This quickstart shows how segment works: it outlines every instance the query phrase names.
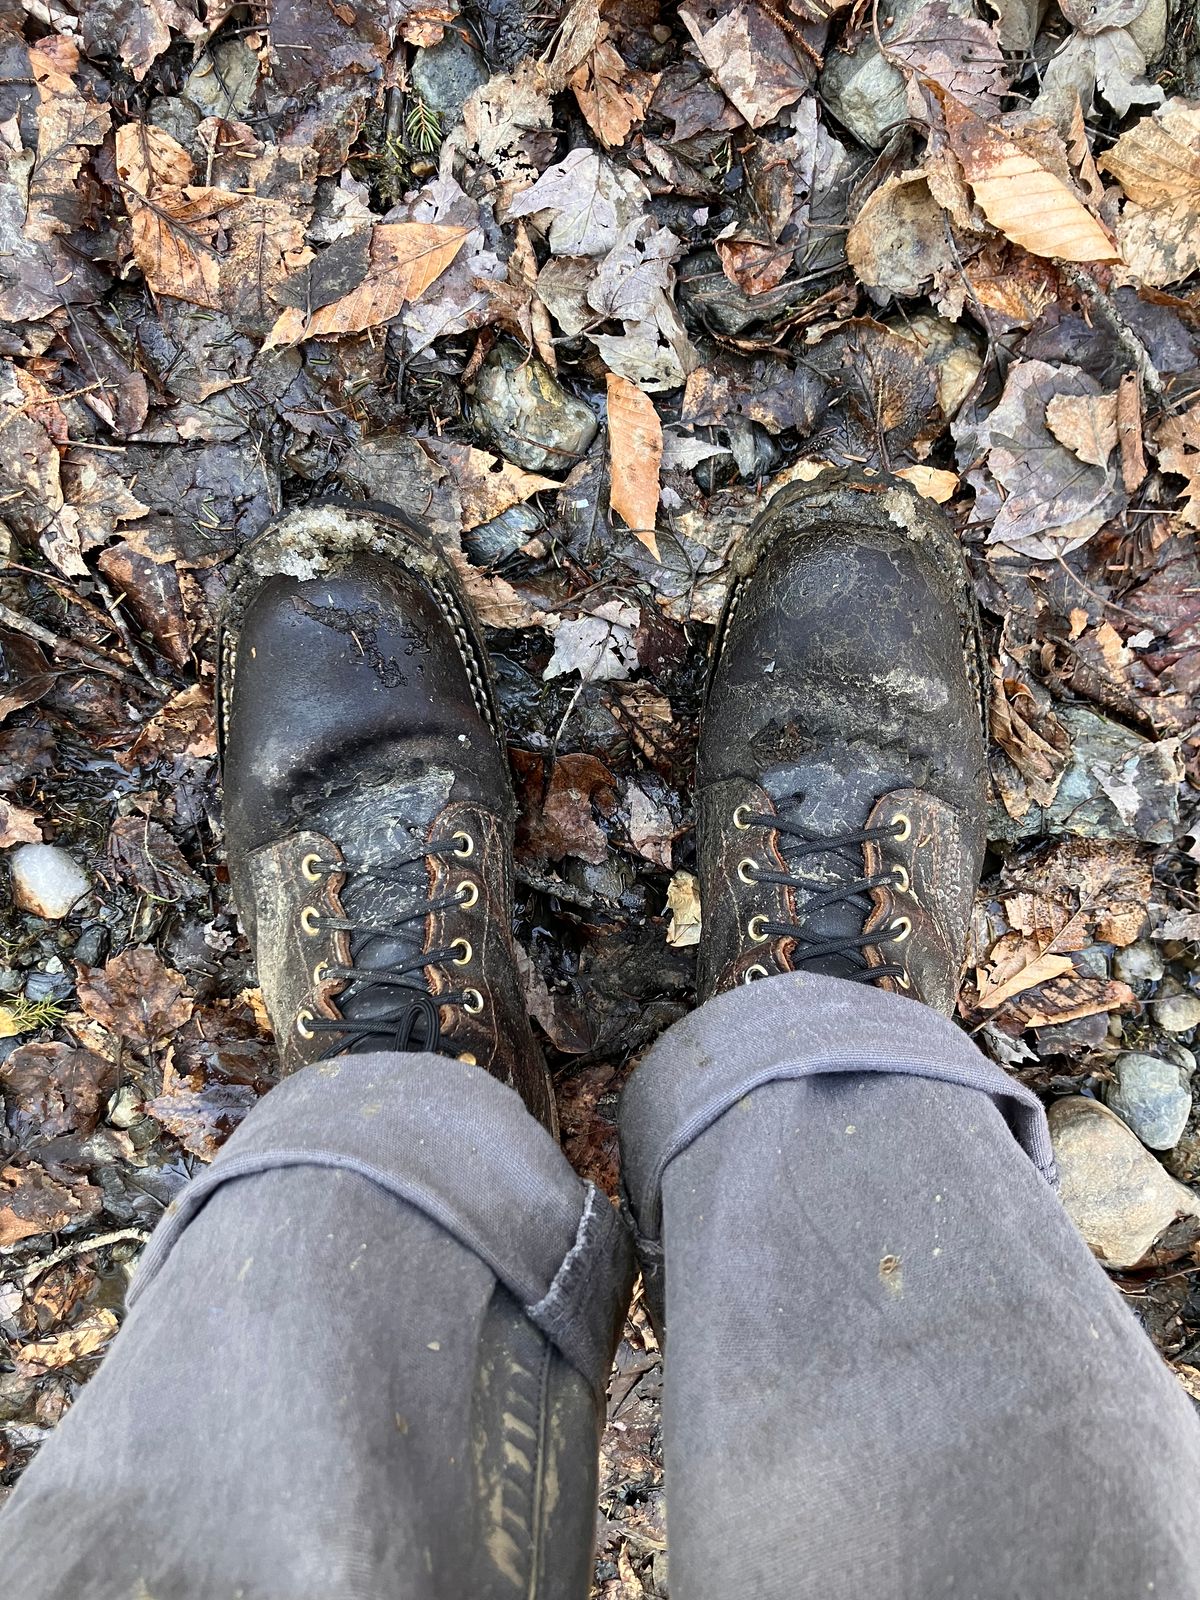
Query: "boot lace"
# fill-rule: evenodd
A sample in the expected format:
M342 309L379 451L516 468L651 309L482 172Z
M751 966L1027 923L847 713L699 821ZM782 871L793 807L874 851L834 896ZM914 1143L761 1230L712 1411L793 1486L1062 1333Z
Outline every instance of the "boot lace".
M817 855L833 856L845 864L852 876L825 890L814 890L812 882L747 859L738 864L738 876L747 883L768 883L793 888L804 893L803 916L795 922L777 921L763 914L751 918L747 926L752 941L762 944L775 937L795 940L796 951L790 959L798 968L818 960L833 957L845 958L850 966L849 981L873 983L885 978L906 979L905 968L895 961L870 966L864 953L866 946L903 942L912 930L908 918L896 920L888 928L852 935L826 935L809 931L807 924L825 908L848 905L865 916L873 909L868 896L870 891L899 881L893 870L866 876L858 875L862 845L907 837L907 820L898 820L890 825L816 837L808 830L776 814L756 812L739 805L733 816L739 830L759 826L789 836L788 856L794 862Z
M380 922L357 916L332 916L308 907L302 918L302 929L309 934L344 932L351 936L352 963L321 962L313 976L321 981L345 981L349 985L335 999L344 1016L328 1020L304 1011L301 1033L333 1035L317 1060L344 1053L369 1040L379 1040L378 1048L402 1052L437 1052L443 1039L439 1008L454 1004L473 1014L483 1009L483 997L474 987L440 993L435 997L414 982L427 967L469 964L474 952L466 939L376 968L362 965L375 941L402 939L414 923L452 907L472 905L478 897L478 886L466 881L453 891L423 901ZM314 882L343 874L347 883L395 885L402 870L433 856L445 859L470 855L448 840L428 844L418 853L391 861L386 870L310 855L304 859L303 872ZM346 1002L359 1000L373 991L395 991L395 1005L364 1016L345 1016Z

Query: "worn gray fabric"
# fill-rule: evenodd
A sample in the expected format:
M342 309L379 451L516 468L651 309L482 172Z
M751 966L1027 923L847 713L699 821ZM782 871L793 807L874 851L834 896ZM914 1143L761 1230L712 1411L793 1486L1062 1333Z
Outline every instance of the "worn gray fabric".
M935 1600L1133 1600L1134 1596L1200 1597L1200 1425L1192 1408L1068 1220L1048 1181L1048 1143L1040 1109L949 1024L913 1002L831 979L778 976L719 998L667 1033L633 1077L621 1109L623 1160L635 1216L652 1249L661 1240L666 1277L665 1442L673 1600Z
M270 1093L153 1237L126 1322L104 1364L22 1480L0 1520L0 1568L6 1600L533 1600L578 1600L587 1594L595 1515L599 1406L633 1270L627 1233L611 1203L576 1178L552 1139L511 1091L479 1069L439 1057L358 1055L304 1070Z
M667 1033L634 1075L620 1110L627 1183L653 1281L666 1288L666 1440L673 1600L1119 1600L1200 1597L1200 1428L1188 1403L1068 1222L1052 1192L1045 1122L1035 1100L982 1058L961 1032L920 1005L840 981L788 975L722 996ZM516 1096L479 1070L434 1057L358 1056L307 1069L268 1095L152 1240L129 1317L104 1364L0 1515L5 1600L577 1600L587 1593L595 1514L596 1407L632 1267L617 1213L579 1181Z

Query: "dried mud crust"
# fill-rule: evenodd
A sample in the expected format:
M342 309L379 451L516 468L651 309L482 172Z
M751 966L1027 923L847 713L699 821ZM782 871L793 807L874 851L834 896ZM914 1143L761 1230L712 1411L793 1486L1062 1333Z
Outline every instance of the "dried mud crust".
M817 539L835 529L901 533L950 584L958 614L965 668L976 700L981 731L987 739L986 665L977 599L966 560L953 526L938 508L902 481L885 475L871 476L845 471L827 471L814 481L790 484L775 494L732 553L730 564L733 575L719 623L714 631L709 660L709 684L722 652L727 631L748 581L769 549L782 538L806 535Z
M263 585L274 576L289 576L305 582L335 573L361 553L381 556L421 575L443 607L457 640L478 709L499 740L503 741L503 731L487 649L454 569L427 531L412 523L398 509L376 502L345 504L324 503L288 512L265 528L236 559L217 629L216 715L218 746L223 753L237 666L237 642L244 613Z

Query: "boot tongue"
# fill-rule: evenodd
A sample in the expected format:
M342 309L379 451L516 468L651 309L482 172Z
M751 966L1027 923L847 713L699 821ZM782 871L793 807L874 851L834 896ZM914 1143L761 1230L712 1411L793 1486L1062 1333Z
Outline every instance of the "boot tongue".
M334 999L344 1018L360 1026L380 1018L380 1031L351 1044L353 1053L395 1048L397 1017L404 1011L409 990L430 1000L424 968L415 965L424 949L429 881L424 855L431 823L449 801L455 778L450 772L431 770L410 781L383 785L321 806L321 829L340 844L347 861L347 876L339 896L346 918L362 927L350 937L352 965L369 971L388 972L411 966L398 983L371 985L359 979ZM426 1020L418 1019L415 1048L428 1036Z
M820 895L851 884L865 875L862 845L837 846L837 838L862 829L866 813L861 797L848 793L837 772L825 766L818 772L809 764L779 766L766 772L759 780L782 820L802 830L803 838L780 831L777 845L790 873L802 887L795 889L796 925L803 928L806 942L857 938L862 932L868 911L866 906L840 900L810 912L807 906ZM849 955L829 954L805 961L801 943L791 959L796 968L836 977L852 977L861 970L861 963ZM828 848L808 851L802 846L828 841Z

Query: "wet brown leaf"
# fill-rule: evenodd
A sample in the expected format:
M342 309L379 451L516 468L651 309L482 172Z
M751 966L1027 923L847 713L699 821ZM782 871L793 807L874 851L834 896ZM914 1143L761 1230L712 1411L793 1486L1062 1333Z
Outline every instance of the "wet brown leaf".
M0 1249L6 1249L26 1238L70 1228L91 1218L101 1209L101 1191L84 1182L71 1186L51 1178L44 1168L29 1159L18 1156L0 1171Z
M0 801L0 848L7 849L19 843L42 843L42 829L33 811L27 810L7 801Z
M218 214L239 203L236 195L209 189L189 190L195 171L191 155L169 134L152 124L129 122L118 128L116 138L117 171L131 224L134 257L152 291L214 309L220 305L218 260L213 245Z
M79 1003L84 1013L121 1038L148 1049L168 1037L191 1017L194 1002L187 996L185 978L166 966L149 946L137 945L110 959L103 969L81 967L78 983Z
M0 1082L6 1099L8 1125L16 1136L51 1138L65 1133L90 1134L97 1125L104 1102L117 1084L118 1073L115 1064L92 1051L56 1042L34 1042L17 1048L0 1067Z
M1158 461L1161 470L1184 479L1182 521L1190 527L1200 528L1200 401L1183 414L1166 418L1160 424L1157 431Z
M86 97L76 86L71 75L78 69L79 53L73 41L51 34L29 51L29 62L39 95L37 154L29 183L29 207L24 236L44 244L57 234L71 233L82 222L82 211L77 186L81 169L108 134L111 122L109 109Z

